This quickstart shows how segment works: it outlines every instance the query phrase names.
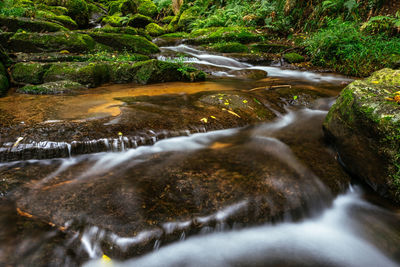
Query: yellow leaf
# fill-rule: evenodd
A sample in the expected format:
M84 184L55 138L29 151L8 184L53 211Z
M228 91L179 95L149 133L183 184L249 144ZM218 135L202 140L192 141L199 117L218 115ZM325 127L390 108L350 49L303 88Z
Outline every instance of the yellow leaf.
M395 94L400 94L400 91L396 91Z
M123 135L122 132L118 132L118 136L122 136Z
M210 116L211 118L216 119L216 117L214 116Z
M393 101L395 99L388 97L386 97L385 100Z
M229 113L240 118L241 118L240 115L239 115L236 113L230 110L228 110Z
M206 118L202 118L200 121L204 123L207 123L208 121L208 119Z
M60 53L63 54L68 54L71 53L67 50L61 50Z
M16 142L14 143L13 148L17 146L19 145L17 144L21 143L19 142L23 140L23 137L18 137Z
M247 100L243 100L243 104L244 102L245 104L249 102Z
M226 105L229 105L229 103L227 102L223 103Z
M111 260L107 255L103 254L102 259L102 261L110 262Z
M379 84L379 81L372 81L373 84Z

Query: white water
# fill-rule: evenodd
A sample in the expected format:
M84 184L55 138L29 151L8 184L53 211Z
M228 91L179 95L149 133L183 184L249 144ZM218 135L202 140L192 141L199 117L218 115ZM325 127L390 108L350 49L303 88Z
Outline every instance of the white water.
M208 53L183 44L179 45L180 46L164 47L160 48L165 51L171 51L179 53L184 53L193 57L184 57L184 63L193 63L228 69L229 70L235 70L256 69L266 71L269 77L281 77L294 78L307 81L318 82L338 83L352 80L336 75L324 74L306 71L289 70L271 66L254 66L250 64L241 62L237 60L223 56ZM223 71L216 71L211 74L215 76L220 76L233 77L233 75ZM160 56L158 60L167 60L166 56Z
M177 243L164 247L159 250L136 259L123 262L114 262L113 266L139 266L143 267L158 266L244 266L276 266L284 263L290 266L399 266L364 236L375 228L392 229L383 221L374 221L374 226L370 227L357 219L357 215L368 213L373 213L377 216L396 216L376 206L370 204L360 198L360 193L350 189L346 194L338 197L331 208L326 210L320 217L306 220L299 223L284 223L276 225L267 225L240 230L212 234L189 238L185 241ZM91 261L84 266L88 267L101 265L100 261ZM396 231L388 234L396 235Z

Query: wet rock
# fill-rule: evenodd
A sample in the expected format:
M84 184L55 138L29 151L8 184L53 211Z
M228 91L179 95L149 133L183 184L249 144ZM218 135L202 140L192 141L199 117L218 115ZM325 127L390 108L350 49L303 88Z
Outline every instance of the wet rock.
M395 201L400 202L400 139L400 115L398 102L399 97L398 93L400 86L400 70L384 69L373 74L367 80L358 80L352 83L343 90L338 99L331 109L325 120L324 129L328 137L335 145L340 154L341 159L348 170L365 181L376 191L383 196L388 197Z
M74 32L61 32L57 33L46 34L36 33L17 33L9 39L8 45L11 51L18 52L52 52L66 50L70 52L78 52L80 53L89 51L94 49L95 45L95 41L91 37L87 35Z
M141 36L124 34L104 33L98 33L92 32L94 33L88 33L93 39L100 43L111 47L115 50L122 51L126 50L130 52L138 53L146 55L159 52L159 50L157 46L145 38Z
M288 54L284 54L283 57L284 60L290 63L298 63L306 61L304 60L306 59L302 56L296 53L286 53Z
M144 15L138 14L136 14L130 18L127 24L128 25L137 28L144 28L149 24L155 22L149 17Z
M244 69L242 70L232 70L228 71L228 74L234 75L236 78L247 79L258 80L263 79L267 77L267 72L262 70L250 69Z
M58 24L42 20L28 18L4 16L0 15L0 28L5 31L15 32L21 29L31 32L48 32L67 31L68 29Z
M109 68L107 62L75 62L77 63L71 62L67 63L62 63L52 64L50 68L46 72L43 77L43 82L53 82L65 80L68 80L80 83L89 87L95 87L101 84L109 81Z
M45 63L22 63L22 62L14 65L11 70L11 75L14 81L19 82L17 83L32 84L39 84L43 83L43 77L45 73L50 67L52 65Z
M9 88L9 83L8 76L6 72L6 70L3 64L3 63L0 62L0 96L2 96L6 94Z
M33 94L61 94L72 93L75 91L79 90L86 89L82 84L76 82L65 80L61 81L51 82L41 84L39 85L27 85L17 90L18 93Z
M155 36L159 36L165 33L165 30L157 24L155 23L151 23L147 25L145 29L150 34L148 35Z

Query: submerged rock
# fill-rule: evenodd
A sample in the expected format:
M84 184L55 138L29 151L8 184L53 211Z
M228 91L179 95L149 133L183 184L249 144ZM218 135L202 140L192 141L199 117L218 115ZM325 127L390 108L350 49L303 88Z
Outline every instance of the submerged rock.
M95 41L88 35L74 32L60 32L58 33L45 34L37 33L17 33L10 38L8 42L8 46L11 51L20 52L53 52L57 51L66 50L70 52L78 52L80 53L89 51L94 49L95 45Z
M340 154L341 159L348 170L368 183L378 193L400 203L400 108L399 104L400 74L399 70L384 69L375 73L366 80L358 80L352 83L344 89L326 117L324 128L326 134L335 145Z
M38 85L27 85L23 87L18 89L17 92L21 93L32 94L60 94L71 93L77 90L85 89L86 87L79 83L67 80L63 80L65 81L50 82Z
M6 31L15 32L22 29L31 32L48 32L67 31L68 29L56 23L46 21L42 20L28 18L4 16L0 15L0 29Z

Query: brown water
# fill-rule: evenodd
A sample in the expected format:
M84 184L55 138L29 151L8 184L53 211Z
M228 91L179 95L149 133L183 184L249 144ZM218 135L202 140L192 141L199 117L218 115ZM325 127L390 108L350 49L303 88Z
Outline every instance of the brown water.
M334 98L343 87L344 77L303 72L289 72L273 67L270 78L254 81L227 77L197 84L173 83L144 86L121 85L105 86L73 96L38 96L12 95L0 100L0 109L7 109L11 124L23 122L35 124L49 120L86 120L100 117L114 119L123 109L125 104L114 98L142 96L146 94L148 102L162 106L183 94L192 95L201 92L227 91L266 92L276 85L290 85L313 96L302 103L280 92L275 111L276 119L235 128L164 139L150 145L114 152L108 152L42 160L16 161L0 164L0 182L2 197L0 201L0 265L23 266L99 266L110 264L108 256L115 266L398 266L400 262L400 211L372 193L367 193L358 185L351 186L351 179L337 161L336 154L324 141L321 125ZM190 51L206 64L209 58L219 65L230 60Z

